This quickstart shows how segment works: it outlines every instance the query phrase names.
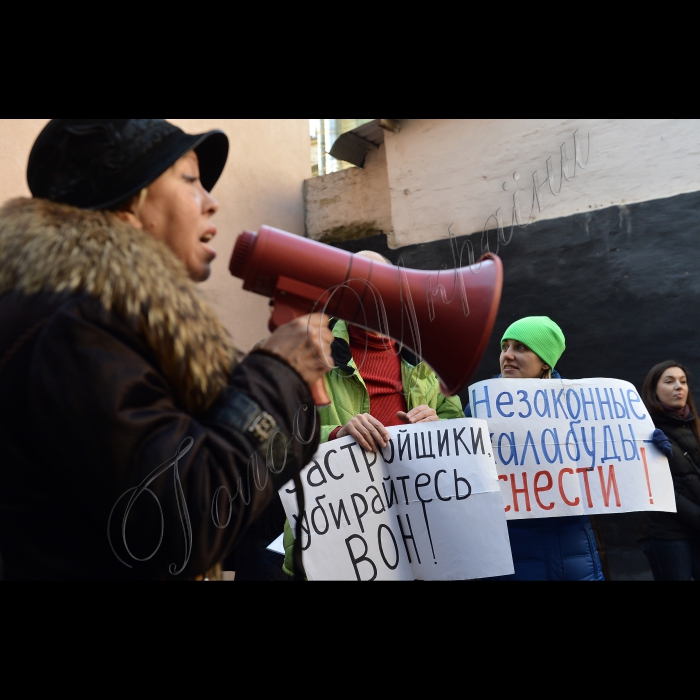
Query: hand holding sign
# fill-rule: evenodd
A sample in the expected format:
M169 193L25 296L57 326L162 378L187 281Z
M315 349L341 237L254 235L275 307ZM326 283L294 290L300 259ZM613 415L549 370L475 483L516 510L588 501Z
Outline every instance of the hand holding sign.
M657 428L652 434L651 440L656 447L670 460L673 456L673 452L672 445L663 431Z
M321 445L312 462L301 474L307 510L299 516L294 487L291 483L279 490L292 530L300 517L305 570L310 580L445 580L478 578L513 573L513 567L502 500L485 421L473 419L454 419L385 428L389 436L384 447L376 453L363 449L350 435Z
M673 485L667 460L655 446L654 425L633 385L617 379L598 378L575 380L520 379L516 384L507 379L496 379L480 382L468 388L474 415L487 420L507 519L514 519L651 510L675 512L675 502Z
M367 451L376 452L378 447L385 447L390 437L388 432L382 423L368 413L356 414L348 423L339 430L336 436L338 438L349 436L353 437L363 449Z
M411 424L433 421L439 420L436 410L424 404L412 408L412 410L407 413L403 411L398 411L397 416L399 419Z

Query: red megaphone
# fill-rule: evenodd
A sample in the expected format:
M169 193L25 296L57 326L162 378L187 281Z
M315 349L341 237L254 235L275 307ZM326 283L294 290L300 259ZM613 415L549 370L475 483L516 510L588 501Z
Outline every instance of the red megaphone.
M489 253L473 266L436 271L425 271L384 264L299 236L265 226L257 234L246 231L238 237L230 263L231 274L244 280L243 289L274 299L274 309L269 324L270 331L299 316L315 312L321 312L394 339L424 360L438 374L442 394L453 395L465 388L475 371L488 344L500 302L503 275L500 257ZM313 389L316 405L327 405L329 401L321 379Z

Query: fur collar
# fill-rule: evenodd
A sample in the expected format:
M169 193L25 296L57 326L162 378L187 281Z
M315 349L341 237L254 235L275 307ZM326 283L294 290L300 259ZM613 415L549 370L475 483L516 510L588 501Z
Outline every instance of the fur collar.
M123 222L110 212L85 210L40 199L21 198L8 201L0 210L0 294L14 289L28 295L40 292L68 292L85 293L100 301L105 309L122 317L150 346L183 406L193 413L199 413L209 407L226 384L236 360L236 353L229 336L213 310L196 289L183 264L165 244Z

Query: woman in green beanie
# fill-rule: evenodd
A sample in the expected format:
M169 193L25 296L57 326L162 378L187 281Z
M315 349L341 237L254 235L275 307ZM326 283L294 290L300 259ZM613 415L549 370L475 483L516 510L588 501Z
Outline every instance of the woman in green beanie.
M563 517L511 520L507 522L514 565L514 574L497 578L505 580L604 580L595 538L589 517L583 515ZM520 319L508 327L501 341L500 368L502 378L540 379L561 378L555 367L565 349L565 337L559 326L547 316L533 316ZM465 415L471 416L470 406L466 406Z
M506 331L501 341L500 367L503 378L533 378L550 379L555 365L565 350L565 338L559 326L546 316L539 317L527 317L513 323Z

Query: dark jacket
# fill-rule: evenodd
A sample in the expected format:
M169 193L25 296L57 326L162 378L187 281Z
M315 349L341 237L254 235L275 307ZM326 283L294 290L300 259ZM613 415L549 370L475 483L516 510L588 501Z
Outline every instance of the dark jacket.
M508 520L507 523L514 566L514 574L497 578L504 580L567 580L572 581L595 580L604 580L602 568L595 537L589 516L584 515L562 517ZM562 378L557 371L552 370L552 378ZM471 409L469 405L465 409L465 415L471 417Z
M313 400L303 379L283 361L258 351L239 363L225 329L189 280L184 266L164 244L103 212L91 212L39 200L20 199L7 203L0 211L0 545L6 579L46 579L195 578L220 563L280 487L310 460L319 442L314 419ZM268 470L266 456L274 457L274 469ZM142 493L127 508L139 485Z
M672 446L673 456L668 460L673 482L677 513L645 511L641 531L642 538L648 538L672 540L693 540L700 541L700 444L692 429L693 417L683 420L665 414L652 416L655 426L663 430Z

